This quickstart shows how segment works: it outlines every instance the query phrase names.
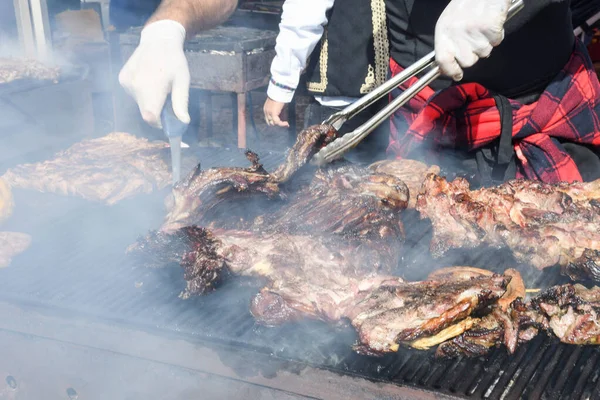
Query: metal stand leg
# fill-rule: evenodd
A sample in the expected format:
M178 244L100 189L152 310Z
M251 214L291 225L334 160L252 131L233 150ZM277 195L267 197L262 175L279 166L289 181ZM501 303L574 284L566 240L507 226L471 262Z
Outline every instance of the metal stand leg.
M36 47L33 29L30 14L30 6L28 0L15 0L13 1L16 17L17 27L22 48L25 50L25 55L31 58L35 58L36 52Z
M238 126L238 111L237 94L235 93L230 93L231 104L232 112L232 132L237 132Z
M238 143L238 148L246 148L246 118L247 114L246 103L246 93L237 93L237 121Z

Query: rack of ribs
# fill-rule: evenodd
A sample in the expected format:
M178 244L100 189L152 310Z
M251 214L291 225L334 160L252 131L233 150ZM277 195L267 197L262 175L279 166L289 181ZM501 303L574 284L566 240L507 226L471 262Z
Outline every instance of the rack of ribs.
M11 187L52 193L68 196L76 196L92 201L98 201L110 205L137 194L148 193L167 187L171 182L168 158L168 144L160 141L153 142L143 138L138 138L128 133L114 132L103 137L85 140L75 144L69 148L56 154L52 159L36 163L22 164L8 170L2 177Z
M57 82L60 76L60 68L47 66L37 60L6 58L0 58L0 84L8 83L14 81L23 79L42 80Z

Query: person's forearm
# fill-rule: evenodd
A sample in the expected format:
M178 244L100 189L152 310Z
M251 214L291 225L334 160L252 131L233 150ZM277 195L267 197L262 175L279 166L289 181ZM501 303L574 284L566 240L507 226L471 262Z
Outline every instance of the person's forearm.
M276 55L271 64L271 81L268 88L267 93L272 100L283 103L289 103L292 99L300 78L301 73L305 69L309 56L313 51L323 35L324 27L328 23L327 12L334 6L334 0L287 0L284 4L279 34L275 45Z
M186 31L188 37L195 34L199 31L212 28L222 23L236 10L238 0L163 0L154 14L148 20L147 24L161 20L173 20L182 24Z

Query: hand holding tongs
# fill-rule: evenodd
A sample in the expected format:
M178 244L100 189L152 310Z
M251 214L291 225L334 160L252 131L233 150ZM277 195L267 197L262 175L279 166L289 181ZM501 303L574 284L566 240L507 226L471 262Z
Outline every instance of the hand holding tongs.
M339 130L344 123L362 111L370 106L397 87L426 69L432 67L425 75L365 123L353 131L337 139L322 149L312 158L311 163L320 166L338 159L359 143L385 120L389 118L394 112L405 104L429 84L440 76L440 69L435 60L435 53L433 51L421 59L355 102L344 109L330 116L323 124L328 124ZM519 12L524 6L523 0L514 0L508 11L507 21Z

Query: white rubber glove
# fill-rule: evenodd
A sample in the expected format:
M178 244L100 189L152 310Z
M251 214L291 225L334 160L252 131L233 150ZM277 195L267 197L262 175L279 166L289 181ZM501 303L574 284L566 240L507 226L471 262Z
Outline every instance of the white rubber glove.
M160 116L167 96L171 92L174 114L184 123L190 123L188 108L190 77L188 65L183 49L186 33L185 29L180 23L170 20L161 20L148 25L141 32L140 43L119 74L119 81L122 86L137 102L143 119L152 126L161 128Z
M451 0L437 21L435 32L435 48L436 60L443 74L451 77L456 81L460 81L463 77L463 68L471 67L481 58L486 58L490 55L492 48L500 44L504 38L504 25L511 0Z

